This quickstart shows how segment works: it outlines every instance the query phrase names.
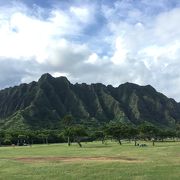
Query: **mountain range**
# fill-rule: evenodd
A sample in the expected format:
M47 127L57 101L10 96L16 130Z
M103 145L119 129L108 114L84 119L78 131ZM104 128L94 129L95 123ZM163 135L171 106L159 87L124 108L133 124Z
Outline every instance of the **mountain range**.
M141 86L131 83L122 84L116 87L99 83L89 85L85 83L79 84L78 83L74 84L70 83L66 77L53 78L49 73L42 75L38 81L9 88L4 89L0 91L0 129L16 129L20 130L29 129L53 129L60 128L64 116L71 115L75 123L84 124L87 126L92 126L96 127L101 125L110 121L119 121L125 123L129 123L133 125L138 125L142 123L147 123L164 128L174 128L180 121L180 104L173 99L167 97L161 93L157 92L151 85Z

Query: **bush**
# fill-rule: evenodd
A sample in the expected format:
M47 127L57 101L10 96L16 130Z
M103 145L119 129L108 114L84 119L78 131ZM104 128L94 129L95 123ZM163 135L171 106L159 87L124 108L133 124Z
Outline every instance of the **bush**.
M4 139L3 144L6 145L11 145L12 143L10 139Z

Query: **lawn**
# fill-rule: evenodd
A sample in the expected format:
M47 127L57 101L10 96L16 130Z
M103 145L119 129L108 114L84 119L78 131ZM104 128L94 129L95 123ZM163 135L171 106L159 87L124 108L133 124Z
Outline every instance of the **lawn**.
M37 180L41 179L46 180L55 179L59 180L78 179L84 179L88 180L95 179L101 180L126 179L149 179L153 180L166 179L179 179L180 175L180 142L157 142L153 148L152 143L147 143L148 147L142 147L134 146L134 142L123 142L122 147L115 142L108 142L106 146L100 143L102 142L93 142L91 143L83 143L83 147L79 149L78 145L74 144L70 147L65 144L35 145L31 147L27 146L23 147L0 147L0 179L3 180L26 179Z

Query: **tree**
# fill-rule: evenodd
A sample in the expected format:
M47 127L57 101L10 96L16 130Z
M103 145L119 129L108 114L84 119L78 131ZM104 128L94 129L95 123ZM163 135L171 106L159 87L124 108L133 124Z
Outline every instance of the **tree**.
M26 139L26 136L24 134L20 134L19 136L18 134L18 143L17 144L21 146L23 145Z
M4 132L0 131L0 147L2 145L3 139L3 133Z
M109 136L110 136L119 142L120 145L122 145L121 140L125 135L125 128L126 126L119 122L117 123L109 123L105 129L105 133Z
M69 147L71 144L71 140L73 136L73 128L71 127L67 127L62 131L64 132L62 132L64 137L67 138L68 144Z
M40 132L38 135L38 137L42 140L43 144L48 144L48 134L47 134L44 132Z
M157 138L159 134L159 129L152 125L146 124L141 124L138 129L139 131L140 137L144 139L152 140L153 144L153 146L155 145L155 141Z
M81 139L85 136L87 136L87 133L84 127L79 125L78 125L74 127L73 126L72 131L73 137L76 142L77 142L80 147L82 147L81 143Z
M71 142L72 140L78 143L79 146L82 147L81 142L81 141L84 136L88 136L87 135L86 131L84 127L79 125L75 125L72 127L73 126L65 128L63 132L63 135L66 137L68 137L68 146L72 145L71 144Z
M28 144L29 142L30 146L33 145L35 137L36 137L36 135L34 131L27 131L28 140Z
M63 133L66 138L67 136L68 146L72 145L71 144L72 131L73 119L72 115L66 115L65 117L64 115L63 122L64 126L64 130Z
M67 127L71 126L73 123L73 116L68 114L69 115L65 115L62 121L63 121L64 126Z
M11 134L7 133L9 134L5 134L5 136L3 142L5 145L11 145L12 143L12 138Z
M126 125L125 127L124 125L124 137L130 139L128 140L133 139L134 139L134 143L135 147L137 144L137 140L138 130L130 125Z
M105 132L100 130L99 131L95 131L93 135L93 137L97 140L101 140L103 145L105 141Z

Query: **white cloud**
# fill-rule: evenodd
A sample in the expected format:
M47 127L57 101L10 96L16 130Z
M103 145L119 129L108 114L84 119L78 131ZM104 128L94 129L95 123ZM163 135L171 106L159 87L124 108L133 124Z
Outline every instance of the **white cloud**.
M47 24L36 19L34 19L23 14L18 12L14 14L13 14L8 22L4 23L6 24L1 23L0 34L0 47L1 51L0 52L0 56L4 57L13 58L20 58L18 59L29 58L35 56L37 57L42 55L40 54L44 53L42 51L47 44L49 31L48 33L48 26Z
M153 30L153 35L157 38L158 42L159 43L163 44L168 43L175 40L179 39L180 35L180 26L178 22L179 22L180 16L180 8L176 8L169 11L159 14L155 20Z
M71 14L61 10L57 9L52 9L46 19L39 18L38 14L32 10L23 5L18 3L16 6L10 7L7 6L1 9L0 14L0 60L1 65L0 68L0 74L2 78L0 81L0 88L6 87L11 85L18 84L21 82L28 82L34 79L37 80L37 77L44 73L48 71L56 75L58 73L62 74L63 72L67 74L68 69L72 69L68 66L75 66L89 57L90 52L86 45L71 42L65 38L74 35L78 35L82 30L79 23L83 24L85 26L87 22L80 22L72 18ZM13 75L18 73L20 75ZM59 70L60 72L56 72ZM9 77L13 77L12 79Z
M90 55L87 61L85 61L85 63L96 64L98 60L99 57L98 56L96 53L94 53Z
M0 84L0 88L24 82L35 80L43 73L48 72L55 76L63 75L68 77L73 82L101 82L107 84L112 84L116 86L127 81L137 83L143 85L150 84L170 97L176 98L176 100L180 100L179 91L180 93L180 73L178 68L180 65L180 26L177 22L180 18L180 9L176 8L156 14L151 15L145 14L145 10L134 5L129 1L121 1L121 3L116 2L112 7L102 5L102 8L93 6L88 7L87 5L79 6L72 4L66 9L59 8L49 10L43 19L45 9L41 8L30 9L26 6L16 2L14 6L8 7L0 8ZM166 9L161 1L157 6ZM143 1L144 4L150 4L150 1ZM98 27L91 26L94 22Z
M118 65L119 71L127 70L121 75L124 76L118 79L122 82L126 81L142 84L150 84L154 86L160 91L164 93L170 97L173 97L180 101L180 97L177 93L180 91L179 80L180 74L178 68L180 65L180 27L179 23L177 23L180 18L180 8L171 9L167 11L160 13L155 16L151 16L151 19L145 15L141 17L142 13L135 9L132 9L133 12L129 12L126 18L117 20L116 16L119 6L117 6L113 9L107 9L102 11L104 12L108 22L107 27L111 31L110 38L112 54L111 59L115 65ZM167 86L172 86L177 88L170 88ZM135 13L135 18L131 15Z
M0 57L4 57L20 59L29 58L35 57L39 63L40 62L44 61L47 57L46 51L49 46L58 42L58 39L62 39L64 36L77 35L81 32L82 28L79 26L79 22L72 18L70 14L66 13L61 10L52 10L49 16L46 20L39 19L35 16L29 14L29 8L26 13L18 7L16 11L14 8L12 12L8 13L7 9L0 11L0 17L1 21L0 22ZM78 11L82 11L79 7ZM77 10L74 7L73 11Z
M43 62L57 68L69 68L69 66L72 66L81 63L87 59L90 54L90 50L88 48L85 44L77 44L71 43L68 41L64 39L60 39L58 40L53 42L49 44L49 46L47 49L47 55L48 55L47 59Z
M91 20L92 16L90 9L91 8L81 7L76 7L72 6L71 8L70 6L70 11L72 14L72 15L76 17L79 21L85 23L83 22L87 23Z
M64 77L70 76L66 73L55 72L51 75L54 77L58 77L63 76L66 76Z
M126 47L125 48L125 43L123 39L124 38L118 37L116 38L115 47L116 48L114 54L111 59L111 61L115 64L120 64L125 63L126 59L127 59L127 55L128 51Z

